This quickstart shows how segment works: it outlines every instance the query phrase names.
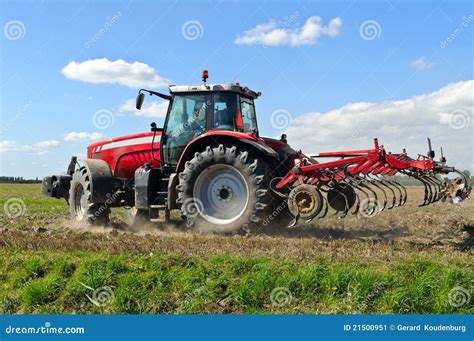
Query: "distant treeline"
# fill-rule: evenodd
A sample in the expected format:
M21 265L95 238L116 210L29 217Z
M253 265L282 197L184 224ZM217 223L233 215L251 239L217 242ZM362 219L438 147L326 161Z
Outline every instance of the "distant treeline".
M39 183L43 182L39 179L38 178L34 179L25 179L22 177L14 177L4 176L0 176L0 183L24 183L28 184L29 183Z

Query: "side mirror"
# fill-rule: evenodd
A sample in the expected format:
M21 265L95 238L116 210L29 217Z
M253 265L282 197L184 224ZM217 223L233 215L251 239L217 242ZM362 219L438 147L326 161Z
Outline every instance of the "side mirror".
M140 92L137 97L136 100L136 109L139 110L140 110L143 104L145 95L143 94L145 93Z

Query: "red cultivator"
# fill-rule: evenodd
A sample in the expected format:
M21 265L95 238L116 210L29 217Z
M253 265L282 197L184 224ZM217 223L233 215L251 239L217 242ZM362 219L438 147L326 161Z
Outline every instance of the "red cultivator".
M428 138L429 151L427 156L420 155L416 160L409 157L404 149L399 155L388 152L374 138L374 149L356 150L337 152L328 152L307 156L298 151L296 165L285 177L273 179L271 189L278 195L288 199L288 206L290 211L295 217L293 225L297 223L299 219L309 221L315 218L322 218L327 215L329 207L333 208L339 217L344 217L350 212L354 214L359 213L365 216L371 216L385 209L391 209L405 204L407 200L407 190L401 183L394 180L389 177L399 173L419 180L424 185L424 197L418 206L424 206L439 201L462 201L468 197L472 188L470 178L466 174L446 165L446 160L442 154L439 162L434 160L434 153L431 148L431 142ZM441 180L437 175L455 172L460 176L454 180ZM317 162L314 158L341 158L337 160L323 163Z

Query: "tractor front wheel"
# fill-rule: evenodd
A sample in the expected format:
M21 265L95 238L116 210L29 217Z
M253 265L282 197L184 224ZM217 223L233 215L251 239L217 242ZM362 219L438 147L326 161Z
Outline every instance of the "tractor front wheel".
M183 171L179 174L178 197L177 203L181 205L181 212L186 218L188 226L202 232L221 233L235 233L242 229L247 231L262 222L263 215L267 206L266 200L267 194L266 184L268 179L264 162L247 151L236 146L220 144L214 147L208 146L204 151L196 153L193 159L187 162Z
M109 221L110 208L109 208L102 204L96 203L92 203L91 199L92 197L90 179L90 175L86 167L82 166L73 175L70 186L69 204L71 220L76 223L83 224L90 226L106 225Z

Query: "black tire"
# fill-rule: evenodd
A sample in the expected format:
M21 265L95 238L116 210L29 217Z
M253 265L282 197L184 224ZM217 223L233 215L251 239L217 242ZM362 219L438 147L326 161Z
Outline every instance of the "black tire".
M90 175L86 167L82 166L73 174L70 186L69 204L71 221L89 226L100 226L107 225L109 222L110 209L105 204L93 203L91 201L92 195L90 185Z
M203 232L225 234L244 231L248 232L260 226L265 218L269 206L268 181L269 177L265 163L256 156L239 146L219 144L213 147L209 146L203 151L197 152L192 160L186 162L184 170L179 174L179 183L177 187L178 197L177 202L181 208L181 212L186 218L188 227Z

